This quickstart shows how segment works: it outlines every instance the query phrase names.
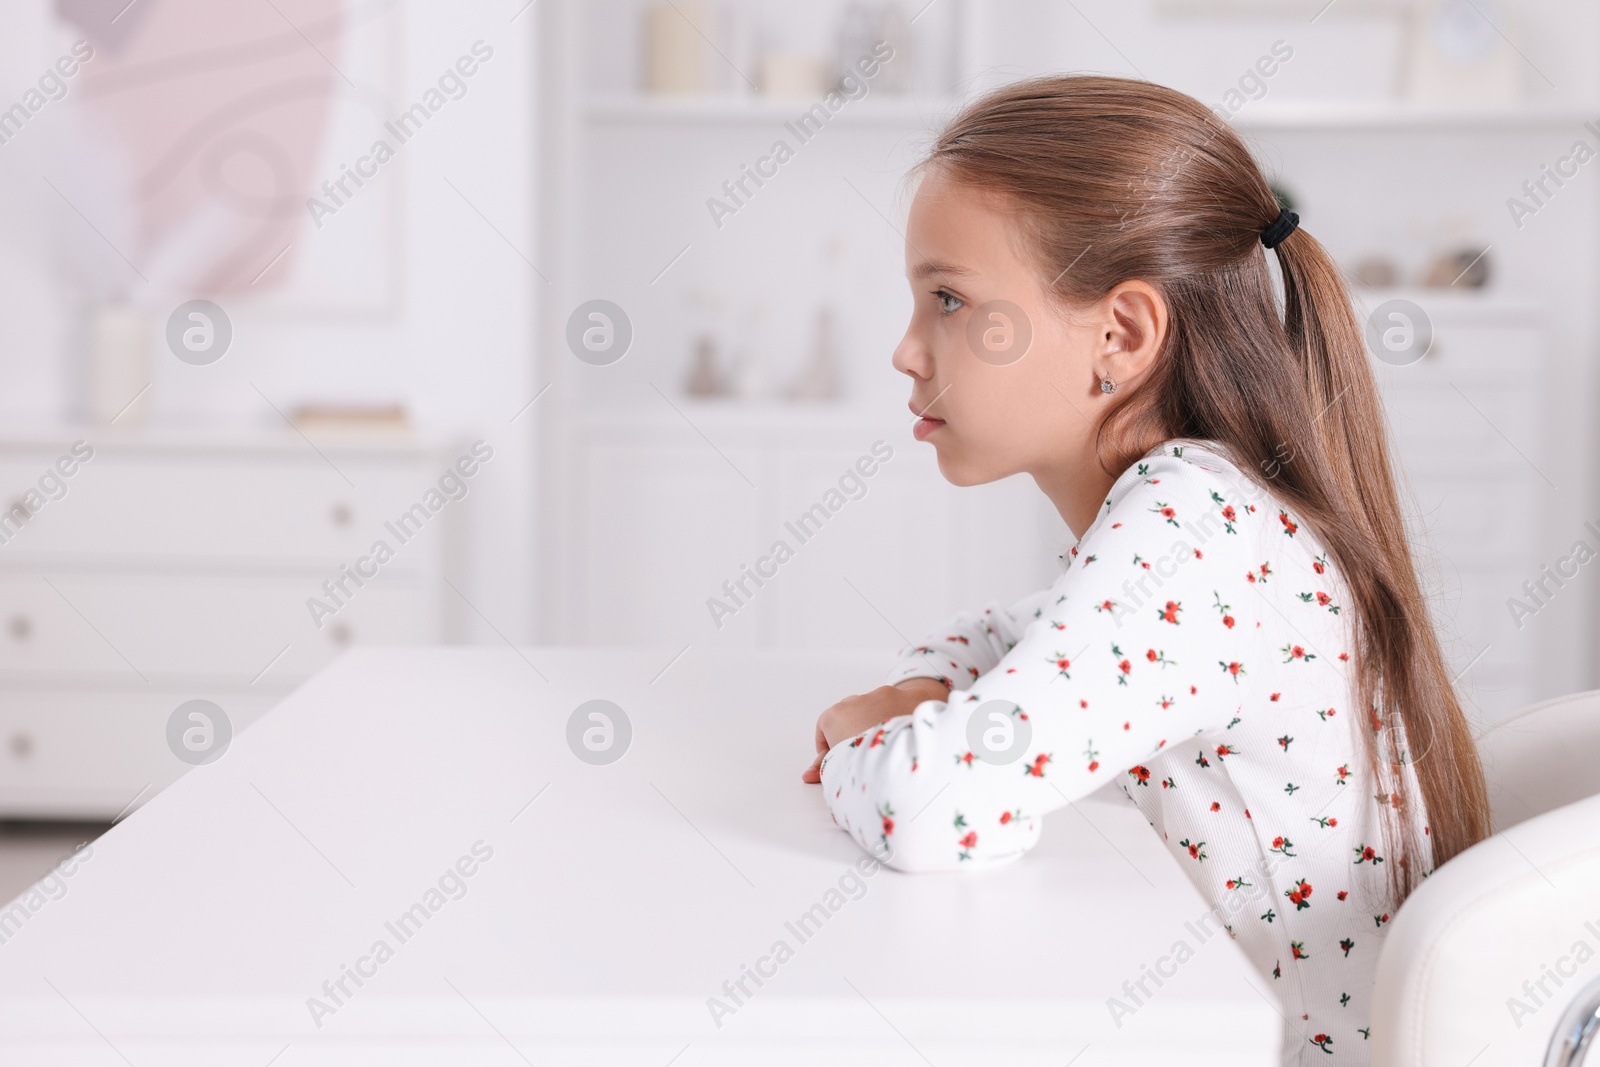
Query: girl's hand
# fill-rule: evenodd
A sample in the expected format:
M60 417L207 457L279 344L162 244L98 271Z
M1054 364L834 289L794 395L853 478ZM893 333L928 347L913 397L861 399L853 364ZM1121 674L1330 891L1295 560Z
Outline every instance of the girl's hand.
M818 719L815 738L817 753L812 765L803 773L802 780L809 783L820 783L820 768L822 757L839 741L855 736L870 727L898 716L909 714L924 700L947 700L950 692L943 683L930 678L914 678L889 686L882 686L865 694L849 696L824 711Z

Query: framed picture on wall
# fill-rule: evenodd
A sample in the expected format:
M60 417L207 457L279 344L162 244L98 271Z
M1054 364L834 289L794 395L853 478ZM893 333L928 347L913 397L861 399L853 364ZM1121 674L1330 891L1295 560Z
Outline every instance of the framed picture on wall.
M250 300L263 310L301 317L390 318L397 311L403 264L404 149L387 126L402 108L397 87L402 41L402 10L397 0L285 0L240 8L199 0L165 0L117 8L84 0L57 0L56 14L95 49L77 77L75 135L60 148L81 178L73 192L130 241L127 257L154 291ZM381 163L372 160L378 141L390 145Z

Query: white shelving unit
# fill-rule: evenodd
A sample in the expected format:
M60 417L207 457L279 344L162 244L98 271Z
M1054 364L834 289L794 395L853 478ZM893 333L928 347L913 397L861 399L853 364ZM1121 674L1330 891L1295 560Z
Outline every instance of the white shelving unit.
M885 433L904 433L902 396L881 372L901 325L895 181L924 141L959 107L959 97L869 98L849 103L828 123L828 148L805 148L809 182L776 181L724 228L712 231L699 204L811 102L746 96L654 98L587 76L589 14L562 0L542 6L547 68L542 94L546 168L541 223L553 280L544 331L544 368L566 397L542 426L546 477L559 504L544 516L549 559L574 562L543 575L544 638L555 641L653 637L668 645L728 636L691 628L707 594L764 542L800 490ZM1594 259L1560 222L1492 243L1493 281L1487 290L1415 289L1355 294L1364 310L1397 295L1424 305L1437 327L1437 350L1414 368L1378 367L1405 481L1417 497L1416 535L1453 669L1483 719L1497 718L1532 700L1594 684L1587 657L1573 657L1593 627L1588 608L1569 595L1540 618L1537 636L1507 628L1506 598L1578 534L1594 471L1586 459L1568 459L1556 491L1540 473L1563 443L1557 414L1589 400L1561 387L1564 366L1598 340L1587 294L1597 280ZM1429 255L1456 227L1470 241L1525 179L1600 120L1600 102L1457 107L1384 100L1299 100L1251 100L1232 119L1274 173L1311 200L1307 227L1349 263L1370 249ZM950 580L950 608L1022 592L1030 579L1044 580L1069 534L1026 485L995 488L993 530L963 528L963 503L979 497L942 484L928 455L907 440L893 477L909 479L893 507L841 516L859 525L837 562L821 551L806 565L818 572L758 605L738 640L754 644L885 641L926 624L944 605L913 597L863 608L863 628L824 629L811 595L838 582L847 555L870 572L899 544L923 567L950 569L949 556L993 558L994 528L1017 534L992 573L974 565ZM827 409L686 400L675 391L690 344L682 296L693 284L779 293L798 302L828 297L855 314L843 355L854 376L848 403ZM566 314L600 281L625 288L638 312L637 354L598 372L573 361L562 342ZM1008 51L979 0L968 0L951 20L962 41L955 86L984 86ZM672 596L619 625L607 610L666 569ZM1595 220L1595 194L1579 181L1561 195L1570 219ZM838 268L815 252L826 241L851 244L853 258ZM1395 205L1411 204L1436 231L1420 231ZM921 555L930 521L945 539ZM790 322L779 341L804 331ZM654 507L663 521L639 523Z

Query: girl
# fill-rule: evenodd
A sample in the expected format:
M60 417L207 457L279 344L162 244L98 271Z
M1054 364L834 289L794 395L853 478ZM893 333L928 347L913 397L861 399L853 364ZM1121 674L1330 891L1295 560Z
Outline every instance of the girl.
M932 443L946 479L967 486L1027 471L1078 537L1054 585L1014 605L959 616L902 655L886 686L829 707L817 722L817 759L804 777L820 784L837 825L904 871L979 869L1017 859L1038 840L1044 815L1114 781L1135 802L1275 994L1285 1018L1285 1062L1367 1063L1371 982L1388 921L1421 877L1488 834L1485 783L1411 561L1391 471L1381 406L1346 289L1328 253L1277 200L1239 136L1197 100L1155 84L1075 75L1014 83L972 104L942 133L924 164L904 236L915 311L893 364L911 379L916 438Z

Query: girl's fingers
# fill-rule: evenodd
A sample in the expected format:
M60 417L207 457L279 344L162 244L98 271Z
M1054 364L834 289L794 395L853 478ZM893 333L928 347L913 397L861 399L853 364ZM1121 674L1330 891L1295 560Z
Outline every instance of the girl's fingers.
M810 767L803 773L802 778L803 782L814 784L820 784L820 774L821 754L819 754Z

